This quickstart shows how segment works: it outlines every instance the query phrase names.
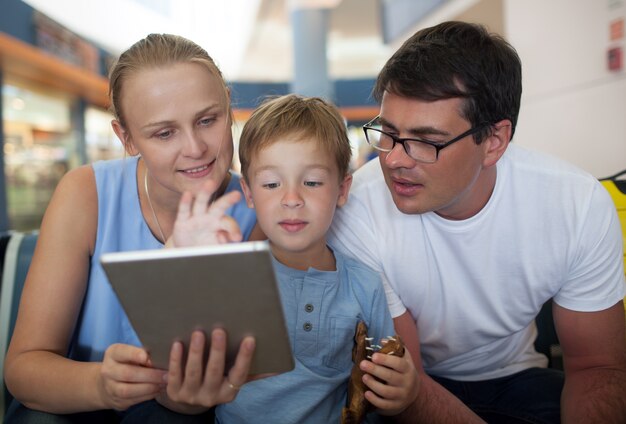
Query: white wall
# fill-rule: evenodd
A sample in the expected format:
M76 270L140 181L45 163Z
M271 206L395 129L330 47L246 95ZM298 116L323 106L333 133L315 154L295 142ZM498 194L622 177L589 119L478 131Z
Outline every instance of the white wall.
M559 156L587 170L597 177L608 176L626 168L626 72L608 72L606 55L609 47L625 45L624 39L611 42L609 38L609 23L617 18L626 16L624 0L504 0L504 20L505 36L517 50L522 60L524 89L519 122L514 142Z

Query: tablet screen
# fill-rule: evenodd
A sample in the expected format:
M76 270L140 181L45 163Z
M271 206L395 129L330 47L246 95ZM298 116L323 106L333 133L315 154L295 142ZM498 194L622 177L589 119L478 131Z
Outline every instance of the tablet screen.
M102 254L101 263L107 276L142 344L149 351L154 367L168 369L170 347L175 340L182 341L187 351L191 334L195 329L201 329L208 335L216 326L225 329L228 341L226 373L232 366L241 341L247 335L253 335L257 341L250 374L277 373L293 370L294 364L277 283L267 242L246 242L230 244L189 248L164 249ZM207 337L207 355L209 341Z

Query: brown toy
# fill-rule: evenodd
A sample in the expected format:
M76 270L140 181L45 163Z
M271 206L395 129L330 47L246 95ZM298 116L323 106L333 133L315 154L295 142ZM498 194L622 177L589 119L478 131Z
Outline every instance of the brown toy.
M362 380L363 374L359 367L359 363L365 359L371 359L371 355L375 352L389 354L400 357L404 355L404 346L399 336L395 336L381 341L382 346L372 345L372 338L367 337L367 327L364 322L360 321L357 326L355 333L355 343L352 354L353 365L348 386L347 406L342 409L341 424L361 424L367 413L372 409L372 405L365 399L364 394L367 389Z

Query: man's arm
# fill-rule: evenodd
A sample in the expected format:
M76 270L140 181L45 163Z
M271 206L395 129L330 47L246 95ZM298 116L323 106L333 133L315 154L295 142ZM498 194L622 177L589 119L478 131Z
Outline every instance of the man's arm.
M563 308L554 303L553 312L556 329L562 349L565 374L565 384L561 401L562 408L561 415L563 423L579 422L590 423L626 423L626 339L623 302L621 301L604 311L592 312L577 312Z
M404 342L412 357L420 379L418 395L415 402L396 418L399 422L412 423L427 423L432 424L441 423L450 424L457 423L468 424L484 422L457 398L428 376L423 369L420 355L418 330L410 313L406 311L405 313L394 319L395 330Z

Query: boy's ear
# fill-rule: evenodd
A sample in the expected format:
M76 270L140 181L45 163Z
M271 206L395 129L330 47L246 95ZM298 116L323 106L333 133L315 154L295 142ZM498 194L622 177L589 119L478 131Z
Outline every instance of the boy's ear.
M240 178L240 184L248 207L250 208L254 208L253 198L252 197L250 189L246 181L245 177Z
M339 188L339 192L337 200L337 206L340 207L344 205L347 202L352 181L352 174L348 173L340 183Z
M485 138L481 144L483 147L485 153L485 157L483 161L483 166L486 168L495 165L506 150L511 139L512 125L511 121L507 119L504 119L492 125L490 134Z
M139 153L132 142L129 132L126 130L118 120L112 120L111 125L114 131L117 136L121 141L128 155L133 156L137 155Z

